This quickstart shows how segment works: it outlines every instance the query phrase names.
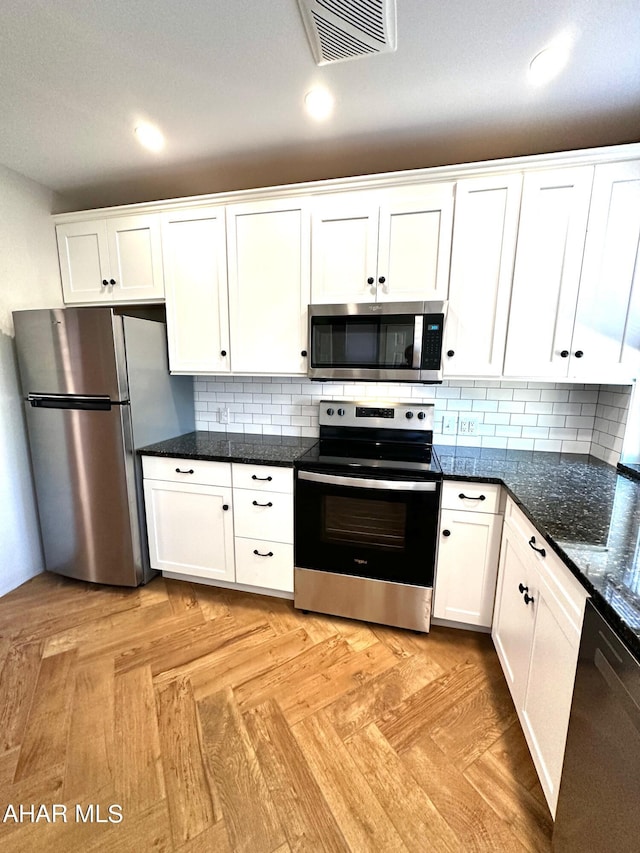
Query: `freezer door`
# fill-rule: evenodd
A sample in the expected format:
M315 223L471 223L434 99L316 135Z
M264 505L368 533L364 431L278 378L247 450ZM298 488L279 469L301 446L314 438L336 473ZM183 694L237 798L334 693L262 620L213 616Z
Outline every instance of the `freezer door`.
M73 408L70 398L62 408L26 403L26 413L46 569L78 579L107 584L135 586L142 582L143 571L142 564L129 405L116 405L98 409Z
M13 312L16 337L16 346L23 393L95 395L101 395L114 400L128 400L128 391L122 317L115 315L109 307L90 308L42 309Z

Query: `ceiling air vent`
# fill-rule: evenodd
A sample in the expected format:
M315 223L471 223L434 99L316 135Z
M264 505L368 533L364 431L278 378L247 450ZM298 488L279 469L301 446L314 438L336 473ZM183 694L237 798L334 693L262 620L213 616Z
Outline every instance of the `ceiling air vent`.
M390 52L396 50L396 0L298 0L299 6L315 60L318 65L344 61L368 55Z

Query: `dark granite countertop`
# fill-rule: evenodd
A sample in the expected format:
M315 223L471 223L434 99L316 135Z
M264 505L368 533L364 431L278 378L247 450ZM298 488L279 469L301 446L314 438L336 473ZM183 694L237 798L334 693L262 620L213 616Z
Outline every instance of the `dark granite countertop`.
M196 431L137 449L139 454L153 456L189 458L203 460L247 463L292 467L295 459L315 443L318 439L297 437L257 435L203 431Z
M441 446L436 449L446 479L479 480L504 484L512 497L592 596L594 604L640 660L640 482L620 474L615 468L592 456L528 451L513 451Z

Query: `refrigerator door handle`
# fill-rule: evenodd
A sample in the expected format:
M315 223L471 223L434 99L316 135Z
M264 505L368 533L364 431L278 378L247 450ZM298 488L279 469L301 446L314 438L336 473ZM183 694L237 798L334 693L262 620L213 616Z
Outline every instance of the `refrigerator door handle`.
M113 405L120 405L120 402L112 401L109 397L100 395L90 396L76 395L37 394L31 393L25 398L32 408L67 409L71 409L89 411L110 411Z

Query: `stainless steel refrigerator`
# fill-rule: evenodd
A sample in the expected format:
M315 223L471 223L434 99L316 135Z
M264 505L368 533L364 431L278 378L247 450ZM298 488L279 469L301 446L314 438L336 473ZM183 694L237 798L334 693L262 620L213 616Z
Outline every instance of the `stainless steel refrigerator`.
M149 567L140 460L135 449L194 429L192 378L169 376L165 324L107 307L18 311L13 313L19 366L46 569L70 577L105 584L135 586L147 582L154 573Z

